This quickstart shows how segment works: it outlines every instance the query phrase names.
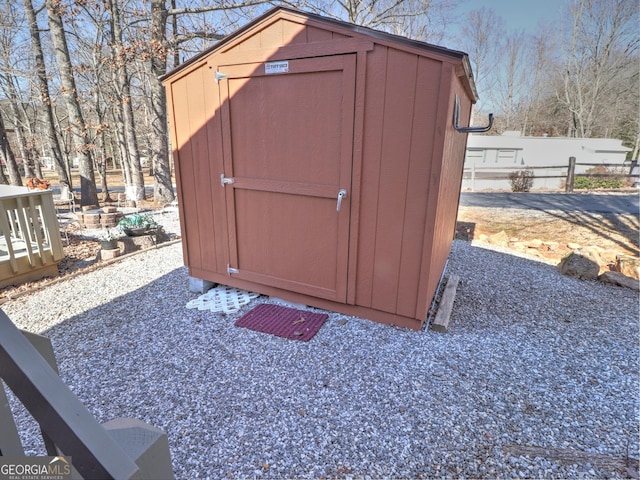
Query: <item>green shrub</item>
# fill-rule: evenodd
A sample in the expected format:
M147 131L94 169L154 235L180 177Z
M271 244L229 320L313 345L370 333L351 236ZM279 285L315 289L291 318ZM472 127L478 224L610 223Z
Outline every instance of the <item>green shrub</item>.
M594 189L592 179L588 177L578 176L574 178L574 189Z
M574 189L585 189L589 190L594 189L617 189L622 187L628 183L626 178L622 177L609 177L603 176L594 177L576 176L574 183ZM600 166L590 168L585 172L588 174L597 174L599 175L625 173L619 169Z

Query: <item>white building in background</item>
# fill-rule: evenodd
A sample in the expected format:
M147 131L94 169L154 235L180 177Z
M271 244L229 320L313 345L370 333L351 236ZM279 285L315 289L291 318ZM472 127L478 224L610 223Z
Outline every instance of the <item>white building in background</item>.
M536 177L547 176L566 176L569 157L576 157L576 173L583 173L594 166L579 165L580 163L597 164L615 164L628 170L630 163L625 161L627 154L631 149L623 146L621 140L596 138L540 137L522 137L519 131L508 131L499 136L470 134L468 137L465 160L465 173L462 185L462 191L497 190L511 190L507 174L516 170L523 170L529 167L555 167L542 169L536 168L532 169ZM558 189L563 188L565 178L535 178L533 189ZM503 179L490 179L497 176Z

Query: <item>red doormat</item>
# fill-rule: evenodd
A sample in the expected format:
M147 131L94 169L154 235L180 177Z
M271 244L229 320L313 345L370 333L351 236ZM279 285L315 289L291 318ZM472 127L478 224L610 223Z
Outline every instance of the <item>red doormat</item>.
M235 322L236 326L271 334L290 339L308 341L317 333L328 317L328 314L316 313L270 304L262 304L257 306Z

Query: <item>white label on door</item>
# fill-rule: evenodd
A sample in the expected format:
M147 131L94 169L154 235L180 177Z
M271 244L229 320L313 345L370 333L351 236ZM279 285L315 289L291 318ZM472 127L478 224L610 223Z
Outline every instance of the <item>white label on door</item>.
M286 73L289 71L289 61L279 61L277 62L269 62L265 63L265 74Z

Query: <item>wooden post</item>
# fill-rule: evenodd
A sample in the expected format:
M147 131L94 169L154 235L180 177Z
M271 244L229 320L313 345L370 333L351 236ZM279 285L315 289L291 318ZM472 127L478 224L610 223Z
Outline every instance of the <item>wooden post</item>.
M566 180L565 187L565 193L573 193L575 176L575 172L576 158L574 157L569 157L569 162Z

